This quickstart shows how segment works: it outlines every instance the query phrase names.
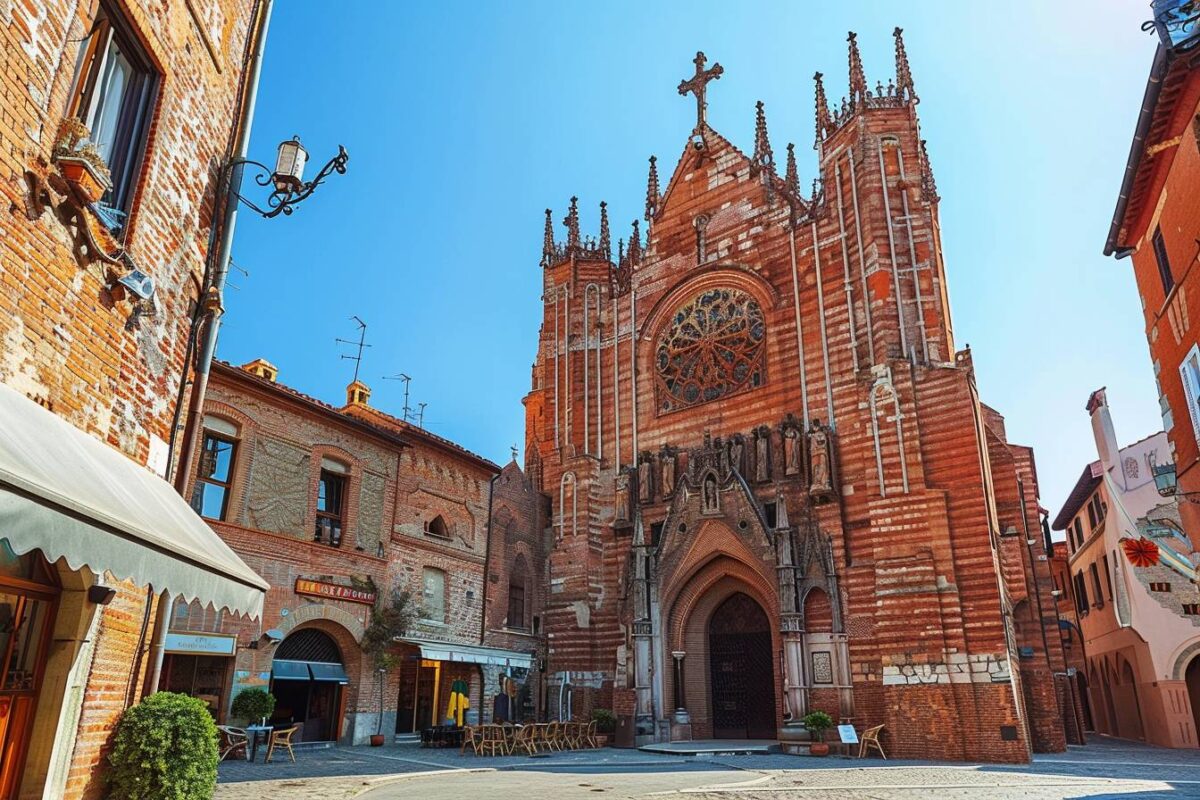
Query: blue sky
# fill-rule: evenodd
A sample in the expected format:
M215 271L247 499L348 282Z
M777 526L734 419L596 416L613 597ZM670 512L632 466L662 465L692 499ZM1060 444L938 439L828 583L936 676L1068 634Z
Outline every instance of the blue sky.
M289 218L240 217L233 259L251 275L233 274L218 356L238 364L262 356L279 366L283 383L339 404L354 369L334 339L357 337L351 314L370 324L361 377L373 386L373 404L399 415L403 385L380 378L402 372L412 376L412 402L426 402L425 426L501 463L524 438L521 398L528 389L538 327L543 208L561 219L570 195L579 195L585 231L596 229L598 201L607 200L618 233L642 213L648 155L673 166L694 122L694 103L675 93L698 48L726 69L710 92L709 123L744 149L752 147L755 100L764 100L775 152L795 140L803 185L814 177L812 73L822 70L831 100L846 92L846 31L857 30L870 83L893 74L891 29L902 25L919 93L921 119L937 180L957 345L971 344L983 399L1006 415L1009 439L1036 447L1044 506L1056 512L1084 464L1096 456L1084 405L1090 390L1106 385L1122 444L1146 436L1162 426L1131 265L1101 256L1155 42L1139 29L1150 4L1137 0L801 3L437 3L277 0L271 29L250 156L272 162L278 141L299 133L310 153L310 177L343 143L350 153L349 172L332 179Z

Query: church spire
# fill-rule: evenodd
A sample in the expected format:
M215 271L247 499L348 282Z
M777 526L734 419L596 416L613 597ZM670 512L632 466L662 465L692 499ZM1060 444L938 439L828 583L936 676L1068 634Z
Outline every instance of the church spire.
M769 142L763 102L758 100L756 107L755 146L753 157L754 163L758 168L773 170L774 166L773 153Z
M552 211L548 207L545 211L544 237L543 250L543 266L550 266L553 260L555 247L554 242L553 232Z
M915 103L920 101L915 90L913 80L902 34L902 28L896 27L893 32L895 44L896 77L897 95L903 99L908 99Z
M833 126L823 81L823 76L821 72L814 73L816 108L816 142L820 143L824 138L826 134Z
M568 214L564 221L568 231L567 245L568 251L575 251L580 246L580 234L578 210L577 206L578 198L573 195L570 200L570 205Z
M849 49L849 93L851 106L855 107L859 101L864 100L867 90L867 85L857 41L857 34L851 31L848 35Z
M799 183L797 165L793 143L788 143L787 148L787 153L785 179L785 183L788 190L794 197L799 197Z
M632 228L631 237L628 244L627 255L630 265L637 265L641 259L641 248L640 225L639 221L635 219L632 223Z
M660 199L659 178L656 164L657 158L652 155L649 159L649 169L645 214L645 218L649 223L657 212Z
M603 201L600 204L600 229L598 246L600 252L606 260L611 261L612 252L610 231L607 210L607 203Z

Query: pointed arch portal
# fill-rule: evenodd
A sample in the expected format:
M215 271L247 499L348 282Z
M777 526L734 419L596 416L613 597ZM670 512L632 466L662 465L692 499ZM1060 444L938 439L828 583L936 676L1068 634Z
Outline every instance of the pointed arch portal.
M708 624L708 641L713 737L717 739L772 739L776 736L773 655L770 622L764 609L746 593L737 592L730 595L713 613Z

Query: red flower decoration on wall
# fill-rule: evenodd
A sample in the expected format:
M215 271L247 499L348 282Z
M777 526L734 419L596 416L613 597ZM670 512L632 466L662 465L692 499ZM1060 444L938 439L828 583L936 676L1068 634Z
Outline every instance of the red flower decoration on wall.
M1153 542L1142 538L1135 539L1127 538L1122 540L1122 546L1129 561L1136 567L1150 567L1158 564L1160 555L1158 546Z

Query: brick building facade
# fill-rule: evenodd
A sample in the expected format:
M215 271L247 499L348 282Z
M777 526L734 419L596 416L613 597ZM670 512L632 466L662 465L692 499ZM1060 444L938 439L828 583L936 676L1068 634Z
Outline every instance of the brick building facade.
M208 587L195 593L149 565L159 556L143 549L136 558L114 558L116 550L161 534L160 554L182 546L182 529L199 522L152 472L163 476L194 306L199 298L210 241L217 171L226 156L243 90L244 65L261 4L247 0L198 0L164 3L147 0L91 0L77 3L0 2L0 390L14 398L0 417L0 452L24 431L4 427L32 422L52 433L31 454L71 449L93 458L90 471L61 476L74 522L92 526L87 534L55 528L47 516L45 528L22 529L20 501L28 502L36 492L13 492L14 479L56 478L55 467L0 479L6 523L0 534L0 563L6 620L19 626L42 622L44 638L9 637L35 643L23 668L11 661L0 694L0 799L100 797L109 737L123 710L141 699L154 661L149 649L157 590L168 587L209 602L220 580L209 573ZM160 518L152 534L130 528L131 517L93 518L77 488L97 486L119 473L142 506L161 499L175 516ZM97 193L66 120L79 120L95 146L91 172L110 172L111 189ZM194 564L230 554L201 524L211 543L192 555ZM124 277L147 293L138 272L154 279L153 296L142 300L118 281ZM41 512L62 507L34 501ZM45 420L24 406L41 405ZM55 429L55 417L73 427Z
M979 402L969 351L955 351L939 234L938 197L916 116L917 97L899 29L895 32L896 77L871 89L851 34L849 97L831 110L817 74L816 148L821 177L811 197L801 191L792 146L780 175L760 103L753 150L747 155L707 124L706 85L722 71L697 54L696 73L678 88L697 97L697 123L664 189L651 158L643 238L637 221L615 258L604 204L597 238L582 236L577 203L571 200L564 242L556 240L547 210L542 267L544 314L526 410L526 472L551 502L545 610L547 709L562 718L605 706L631 719L637 741L734 737L806 740L799 719L815 708L863 726L886 723L885 747L898 756L1023 762L1032 749L1062 750L1064 739L1054 676L1063 666L1037 515L1037 483L1030 450L1007 443L1000 418Z
M218 719L228 719L231 700L245 686L269 687L277 697L276 724L304 726L297 740L361 743L381 729L386 736L415 732L444 722L453 684L461 680L467 688L472 717L489 704L501 671L528 673L534 647L514 631L503 643L484 642L485 562L492 552L499 562L508 550L520 568L536 568L536 553L516 531L489 539L488 514L491 487L500 467L442 438L370 406L370 389L359 381L349 385L345 405L334 407L282 385L270 363L259 359L241 368L215 362L206 401L201 453L188 496L225 542L270 583L261 624L215 618L195 604L176 606L164 685L208 698ZM388 602L394 590L410 592L418 618L394 653L400 659L381 689L374 663L359 647L374 601ZM503 475L521 477L513 464Z
M1200 276L1196 269L1200 219L1200 97L1200 65L1195 56L1200 47L1200 28L1193 23L1161 41L1156 51L1104 251L1105 255L1130 259L1137 284L1163 421L1163 428L1170 441L1174 459L1164 457L1163 464L1173 460L1180 492L1200 492L1200 341L1191 320L1200 321ZM1194 548L1200 550L1200 505L1190 502L1181 504L1180 513ZM1163 7L1161 14L1183 13L1187 10Z

